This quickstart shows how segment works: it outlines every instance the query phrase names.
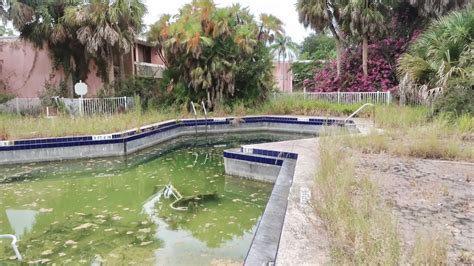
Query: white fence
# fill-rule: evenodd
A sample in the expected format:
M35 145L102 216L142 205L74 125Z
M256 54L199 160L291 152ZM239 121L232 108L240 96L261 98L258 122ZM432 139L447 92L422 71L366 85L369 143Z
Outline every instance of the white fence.
M111 98L61 98L53 99L53 102L63 105L65 110L68 114L77 116L80 115L109 115L117 113L123 113L132 110L134 107L134 97L113 97ZM42 106L41 100L38 98L15 98L5 103L0 105L0 112L6 112L28 114L37 114L42 112L46 112L46 107Z
M364 103L383 104L390 104L391 100L391 92L302 92L300 93L274 93L273 96L274 99L284 98L288 98L310 100L314 100L337 103L352 104Z

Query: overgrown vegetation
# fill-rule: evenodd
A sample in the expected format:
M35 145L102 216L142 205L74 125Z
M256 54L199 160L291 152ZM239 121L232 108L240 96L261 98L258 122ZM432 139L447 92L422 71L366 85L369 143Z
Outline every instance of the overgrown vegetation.
M66 115L62 115L53 118L25 116L13 114L0 114L0 139L13 139L76 135L103 134L126 130L170 119L191 117L186 104L169 107L162 109L144 108L145 102L132 112L124 114L116 114L112 116L72 117ZM222 116L233 115L238 116L262 114L279 115L310 115L327 117L338 116L347 116L358 108L360 105L348 105L314 101L308 101L301 99L281 99L269 100L262 104L253 108L247 108L243 102L238 102L233 105L215 109L209 116ZM136 101L139 101L140 97L136 97ZM153 101L152 103L147 106L153 105Z
M209 109L221 108L223 104L228 104L238 100L248 101L252 104L263 101L273 86L272 64L270 50L267 45L272 43L275 39L283 34L282 23L278 18L271 15L262 14L259 21L255 20L248 9L236 4L229 7L219 7L209 0L195 0L183 6L175 17L164 15L152 26L148 36L150 41L155 44L167 68L166 73L168 77L164 85L168 91L172 91L177 103L206 100Z
M409 51L402 56L399 61L398 70L401 80L401 84L399 85L400 93L406 95L407 100L413 100L413 98L420 98L425 102L432 102L436 97L444 92L449 99L449 105L445 106L438 104L438 110L449 110L458 113L463 113L472 109L473 102L466 103L472 107L465 108L463 104L465 100L464 97L452 97L457 94L473 94L474 88L474 9L469 9L461 12L453 12L446 16L433 21L429 27L410 45ZM449 92L452 88L456 92ZM459 100L459 104L454 102Z
M355 177L353 162L350 159L350 150L343 147L337 137L326 137L320 139L320 162L319 169L316 179L317 194L321 196L316 199L316 210L318 214L324 221L330 235L332 260L335 264L366 265L395 265L399 263L400 257L400 241L392 215L378 196L378 190L367 177Z
M467 115L456 117L445 115L435 117L431 117L429 109L424 107L407 107L391 106L389 107L378 107L376 113L376 126L384 130L381 132L374 132L365 136L353 136L345 138L346 145L363 151L367 153L387 153L399 156L408 156L431 159L463 160L474 161L474 117Z

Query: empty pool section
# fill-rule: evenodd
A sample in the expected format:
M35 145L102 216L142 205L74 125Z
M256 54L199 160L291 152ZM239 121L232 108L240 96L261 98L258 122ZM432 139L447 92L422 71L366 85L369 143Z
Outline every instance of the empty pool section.
M302 117L270 116L250 116L246 117L232 117L205 119L172 120L116 133L100 135L79 136L16 140L0 141L0 164L6 164L74 159L117 156L126 155L181 136L230 133L249 132L273 132L306 134L316 136L323 126L344 126L352 131L357 131L354 122L350 120L345 122L341 119Z

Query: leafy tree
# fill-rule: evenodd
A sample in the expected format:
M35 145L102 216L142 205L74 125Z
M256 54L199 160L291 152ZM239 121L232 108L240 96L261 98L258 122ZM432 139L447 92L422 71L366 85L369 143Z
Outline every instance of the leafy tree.
M416 40L410 47L408 52L403 55L399 60L398 69L398 74L401 79L400 89L402 94L407 95L417 95L421 94L424 100L429 100L451 88L460 86L465 88L473 94L474 82L474 9L470 9L460 12L453 12L448 15L434 20L431 24Z
M301 45L301 59L321 60L325 60L332 59L336 57L335 43L335 39L325 34L311 34L306 37L303 41Z
M225 101L248 95L255 95L255 93L242 90L256 90L264 98L267 92L272 86L272 65L270 61L269 50L265 48L266 44L272 42L274 38L281 30L281 22L272 16L264 15L263 20L257 23L247 9L236 5L228 7L219 8L210 0L195 0L180 9L172 22L170 15L163 15L151 28L149 34L149 40L153 42L163 55L168 68L166 75L171 76L167 85L169 91L174 90L184 101L206 99L209 108L215 108L221 106ZM253 73L244 68L248 67L253 64Z
M0 25L0 36L13 36L13 34L14 34L12 30L8 28L3 25Z
M337 59L336 58L337 66L337 76L341 76L341 64L342 46L343 36L340 30L341 21L340 20L341 7L337 0L297 0L297 10L299 14L299 20L305 27L309 26L319 33L323 33L327 31L330 31L336 43Z

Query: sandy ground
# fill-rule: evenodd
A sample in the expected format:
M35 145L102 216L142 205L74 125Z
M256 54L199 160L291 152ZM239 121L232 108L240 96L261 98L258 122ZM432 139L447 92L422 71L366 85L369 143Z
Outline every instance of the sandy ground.
M446 239L448 246L448 264L474 263L474 251L474 164L438 161L409 158L392 157L384 154L356 154L357 168L356 172L359 176L368 175L379 188L382 198L393 211L403 243L403 263L409 263L415 240L420 233L438 234Z

